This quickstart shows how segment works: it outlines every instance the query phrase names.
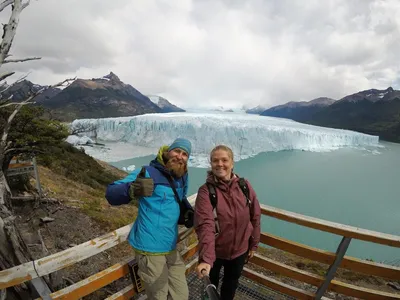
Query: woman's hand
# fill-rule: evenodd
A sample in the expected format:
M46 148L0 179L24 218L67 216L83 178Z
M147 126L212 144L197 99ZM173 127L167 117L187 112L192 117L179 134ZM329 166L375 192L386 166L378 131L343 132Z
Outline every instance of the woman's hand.
M210 269L211 271L211 266L208 264L203 262L203 263L198 264L197 268L196 269L197 274L199 278L203 278L205 274L206 275L209 275Z
M253 257L255 253L255 251L254 250L250 250L248 256L248 260L252 258L253 258Z

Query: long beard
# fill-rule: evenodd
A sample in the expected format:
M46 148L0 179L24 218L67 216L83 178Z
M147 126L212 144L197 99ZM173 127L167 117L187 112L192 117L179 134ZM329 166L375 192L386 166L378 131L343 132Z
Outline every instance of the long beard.
M177 178L181 178L186 172L187 170L187 164L183 162L176 161L175 159L170 159L166 164L166 168L172 172Z

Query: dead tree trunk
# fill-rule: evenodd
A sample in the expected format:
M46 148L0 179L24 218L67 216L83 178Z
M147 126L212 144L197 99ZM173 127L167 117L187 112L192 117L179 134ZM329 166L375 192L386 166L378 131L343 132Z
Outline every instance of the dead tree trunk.
M4 270L31 260L28 254L29 252L18 231L15 224L15 217L5 203L9 203L9 197L10 195L7 189L7 185L4 173L0 169L0 269ZM31 288L24 284L22 285L7 289L7 295L6 299L29 299L32 294Z
M2 100L1 95L7 88L0 91L0 109L10 106L16 106L15 110L11 113L3 128L0 129L1 140L0 141L0 270L4 270L33 260L20 234L16 225L16 218L12 211L11 194L9 190L5 174L8 164L5 157L12 155L17 149L12 149L8 140L9 133L13 120L23 105L31 104L34 98L48 88L58 87L75 79L68 79L59 83L40 90L32 94L24 101L17 103L9 103L8 99ZM17 30L20 14L29 4L31 0L5 0L0 2L0 13L6 8L11 8L11 14L8 23L3 25L3 33L0 45L0 67L6 63L13 63L41 59L38 57L15 59L7 59ZM42 290L44 294L48 294L49 289L44 280L40 278L8 289L5 296L4 291L0 291L0 300L7 299L31 299L38 296L35 290ZM0 82L6 78L14 74L14 72L7 72L0 75Z

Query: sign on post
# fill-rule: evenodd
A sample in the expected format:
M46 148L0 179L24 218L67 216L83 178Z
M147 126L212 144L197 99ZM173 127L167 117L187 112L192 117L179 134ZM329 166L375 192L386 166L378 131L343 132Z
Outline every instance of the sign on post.
M39 177L36 161L36 158L34 157L31 159L26 159L24 160L18 157L19 156L14 156L10 162L8 168L6 172L6 176L14 176L34 172L36 181L36 187L38 191L40 197L42 196L42 192Z
M10 162L8 168L6 172L7 176L13 176L34 172L35 168L34 167L33 160L22 160L20 159L16 156L14 156Z

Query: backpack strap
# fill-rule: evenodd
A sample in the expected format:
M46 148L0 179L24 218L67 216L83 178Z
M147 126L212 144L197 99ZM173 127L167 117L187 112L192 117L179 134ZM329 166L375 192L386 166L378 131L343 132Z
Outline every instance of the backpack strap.
M253 216L251 207L252 203L251 199L250 198L250 194L248 186L246 181L245 178L241 177L240 179L239 177L239 185L242 191L246 198L247 205L249 208L250 215L250 219L252 219Z
M210 201L212 205L213 209L215 209L217 205L218 200L217 198L216 191L214 185L213 185L209 183L207 183L207 185L209 192Z
M239 179L239 185L242 191L246 198L247 204L249 206L251 206L251 201L250 199L248 186L244 178L242 177L240 178Z
M216 210L218 201L215 186L209 183L206 183L206 184L208 188L210 201L212 205L213 209L213 212L214 216L216 236L220 233L220 228L217 215L217 211ZM249 208L250 218L251 220L253 216L251 208L252 202L250 199L250 196L249 189L245 178L240 177L242 178L239 178L239 185L242 191L245 196L247 205Z
M213 212L215 224L215 236L218 236L220 232L220 228L217 215L217 205L218 201L216 191L214 185L210 184L211 183L206 183L206 184L208 188L210 201L213 208Z

